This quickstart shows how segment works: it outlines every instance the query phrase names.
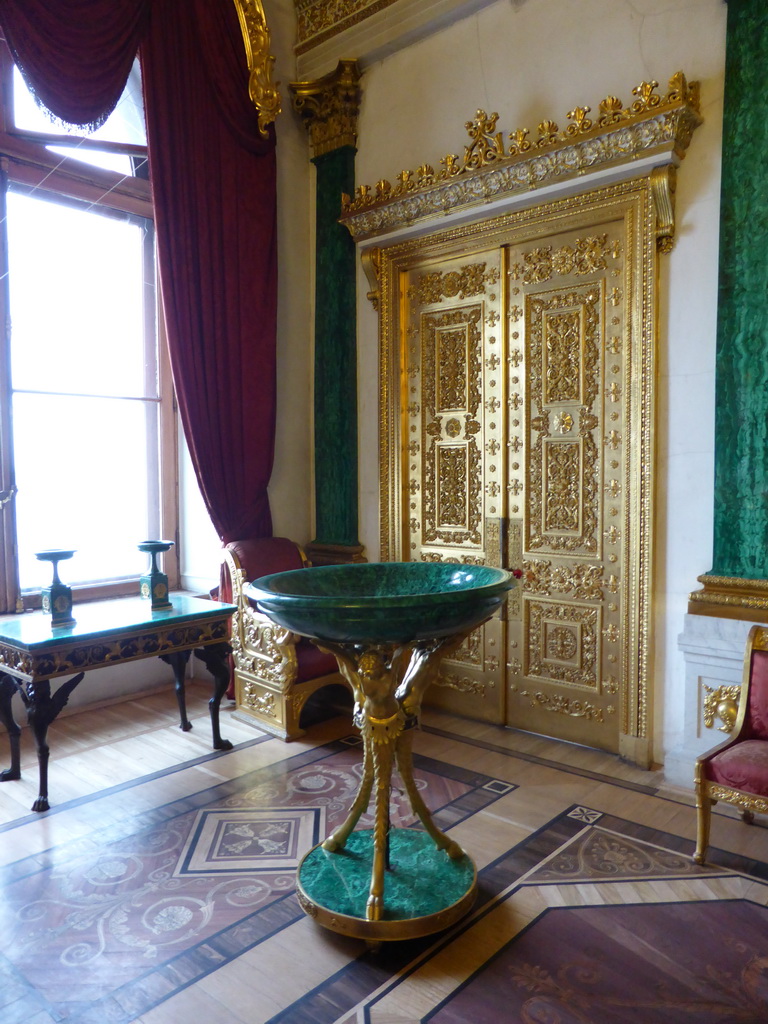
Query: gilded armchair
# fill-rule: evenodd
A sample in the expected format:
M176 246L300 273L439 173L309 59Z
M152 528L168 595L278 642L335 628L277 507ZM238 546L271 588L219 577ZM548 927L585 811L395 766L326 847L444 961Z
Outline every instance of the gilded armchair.
M712 805L719 800L735 805L741 810L743 819L748 823L752 821L755 813L768 813L768 626L752 626L747 641L741 690L733 733L729 739L697 758L695 772L697 819L697 839L694 861L703 864L709 841Z
M274 623L251 603L243 590L247 583L263 575L310 566L303 551L297 544L285 538L264 538L256 540L236 541L225 546L220 591L222 600L229 600L238 607L232 618L231 640L236 708L235 716L287 741L301 736L305 731L300 725L301 712L310 695L326 685L343 683L334 657L319 651L312 643Z

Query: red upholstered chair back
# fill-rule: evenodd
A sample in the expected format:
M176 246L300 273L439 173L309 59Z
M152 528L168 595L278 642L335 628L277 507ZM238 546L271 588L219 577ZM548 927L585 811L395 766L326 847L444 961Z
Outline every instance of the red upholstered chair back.
M280 537L253 539L232 541L226 546L237 558L249 582L268 574L301 568L306 565L301 549L294 541ZM227 565L223 563L220 582L220 601L229 602L233 598Z
M768 651L762 650L753 650L751 663L749 693L749 700L745 720L745 734L752 738L768 740Z

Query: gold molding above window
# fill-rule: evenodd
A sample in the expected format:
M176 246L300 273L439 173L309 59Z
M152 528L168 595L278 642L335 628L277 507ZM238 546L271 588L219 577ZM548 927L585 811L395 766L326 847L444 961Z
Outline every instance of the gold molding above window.
M270 52L271 41L265 13L261 0L234 0L244 40L249 76L249 95L258 112L258 123L261 134L266 137L267 133L267 126L275 121L282 108L279 93L276 85L273 81L273 66L275 59Z
M392 184L383 178L372 186L358 186L353 197L344 196L341 219L357 242L369 239L482 206L503 203L547 186L581 188L584 176L601 174L609 181L611 175L641 174L654 167L673 166L683 158L695 129L702 121L699 109L699 83L689 82L681 71L670 79L666 95L657 94L658 81L643 82L632 91L635 98L627 107L615 96L606 97L599 105L596 119L589 118L591 107L578 105L566 114L569 122L563 130L552 120L541 121L534 136L529 129L518 129L507 134L496 129L498 114L478 110L474 120L465 123L470 140L462 156L450 155L443 157L437 170L425 163L415 171L403 170ZM674 176L666 173L655 178L654 191L659 224L658 243L660 250L669 252L674 234L673 198Z

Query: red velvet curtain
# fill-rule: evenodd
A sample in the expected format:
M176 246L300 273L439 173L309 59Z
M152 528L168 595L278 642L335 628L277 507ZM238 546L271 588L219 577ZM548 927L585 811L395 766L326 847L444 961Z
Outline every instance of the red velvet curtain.
M118 102L123 90L141 39L145 33L151 0L0 0L0 20L15 59L29 86L43 105L58 118L71 124L89 126L103 122Z
M272 535L267 491L274 450L276 315L276 190L274 133L265 140L258 131L256 112L248 98L244 46L233 0L0 0L0 20L13 54L35 94L55 116L74 124L95 124L106 117L119 99L140 42L161 282L173 374L184 430L206 506L222 541Z

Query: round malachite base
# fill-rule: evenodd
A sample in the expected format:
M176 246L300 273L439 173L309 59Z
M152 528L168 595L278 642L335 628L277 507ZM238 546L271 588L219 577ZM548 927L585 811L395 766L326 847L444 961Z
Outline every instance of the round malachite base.
M422 831L393 828L390 832L390 867L384 875L384 909L381 921L369 921L365 915L372 875L373 847L373 830L353 831L342 850L327 852L321 845L314 847L300 862L297 877L298 898L303 910L320 925L342 934L375 942L416 938L440 931L455 923L469 911L476 897L477 881L475 866L466 854L452 860L445 851L438 850L429 835Z

